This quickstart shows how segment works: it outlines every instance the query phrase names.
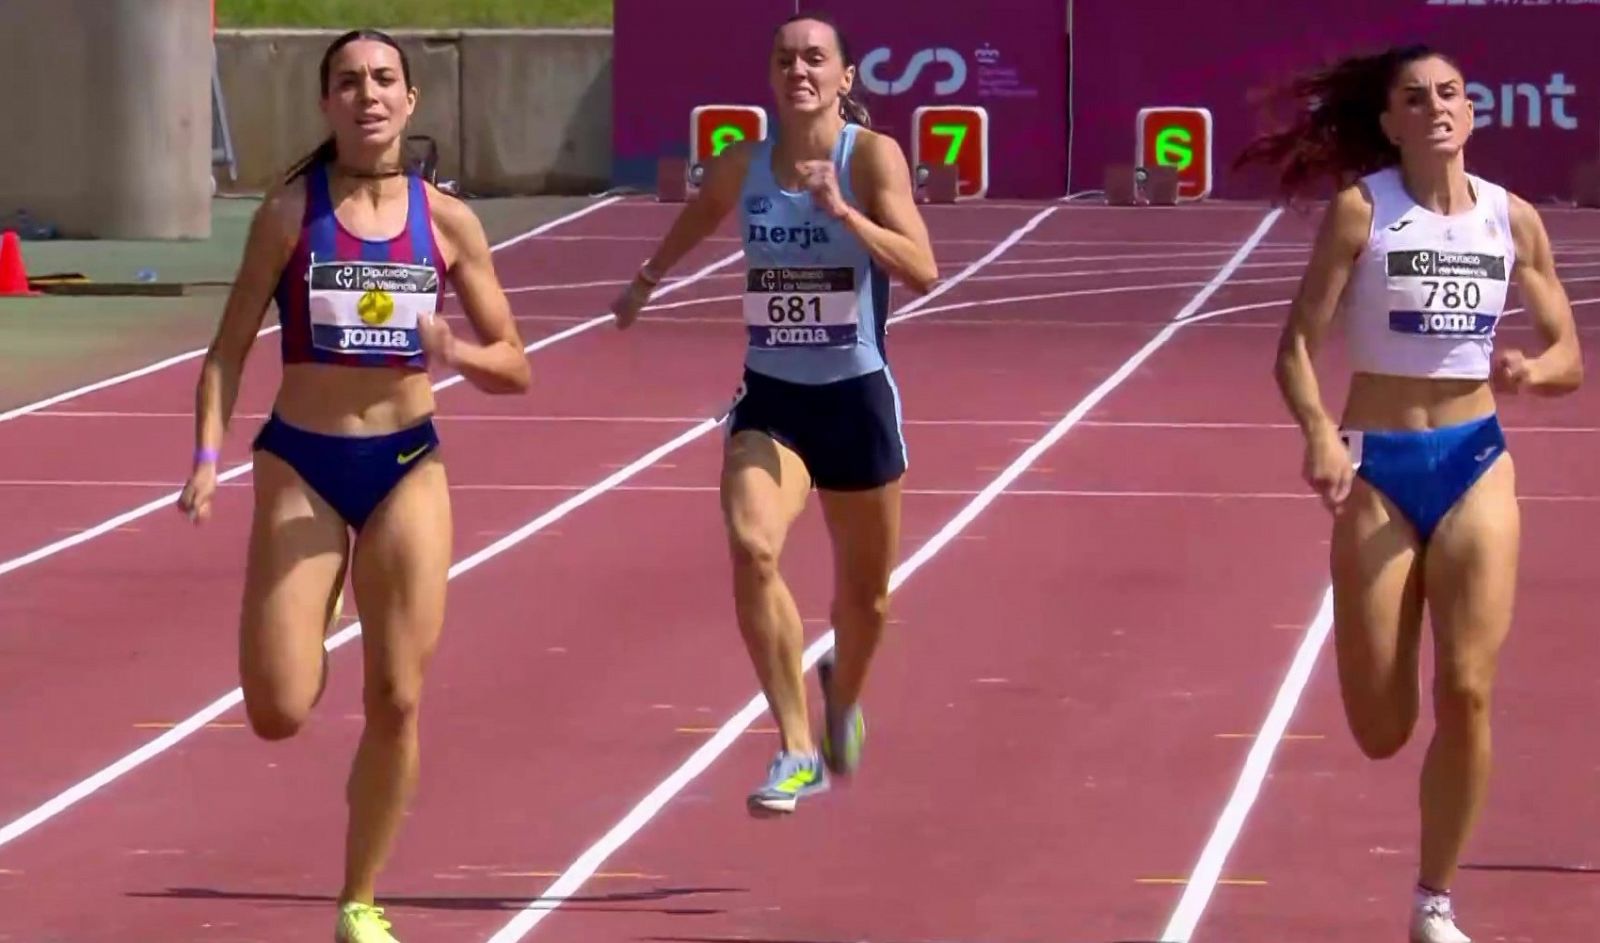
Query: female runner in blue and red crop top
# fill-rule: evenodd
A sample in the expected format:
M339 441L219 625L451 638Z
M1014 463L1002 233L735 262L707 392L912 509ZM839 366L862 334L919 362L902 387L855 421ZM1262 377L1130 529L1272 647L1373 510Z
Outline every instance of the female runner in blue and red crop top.
M355 31L337 39L321 64L322 107L333 135L266 198L254 217L242 264L198 382L195 466L178 506L195 521L207 518L215 489L217 452L235 404L242 370L270 297L278 302L284 375L272 412L255 441L255 502L242 609L240 667L245 706L252 729L265 740L288 738L302 726L325 684L324 630L336 619L347 562L363 624L366 724L351 772L344 889L339 898L336 939L353 943L391 943L387 924L374 904L374 884L417 778L417 716L423 673L442 628L451 544L451 509L435 431L429 365L456 370L480 389L500 394L525 391L531 374L481 226L469 208L401 168L401 135L417 101L406 57L392 39L375 31ZM455 338L437 313L446 277L457 290L480 343Z

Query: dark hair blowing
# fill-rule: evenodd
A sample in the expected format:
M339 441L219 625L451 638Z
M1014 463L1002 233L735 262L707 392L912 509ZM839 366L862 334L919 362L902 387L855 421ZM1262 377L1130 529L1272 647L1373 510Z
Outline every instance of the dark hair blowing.
M1281 194L1290 201L1309 192L1318 181L1330 178L1338 186L1348 185L1356 178L1400 163L1400 149L1386 136L1379 116L1387 110L1389 94L1401 71L1412 62L1434 57L1456 65L1451 58L1421 43L1387 49L1379 53L1346 58L1320 70L1296 77L1278 92L1279 97L1293 100L1297 115L1287 128L1259 136L1243 149L1233 164L1236 169L1256 162L1277 169Z
M833 31L841 57L846 67L853 67L857 65L847 39L831 16L826 13L802 11L783 21L774 31L774 35L784 27L792 23L807 20L821 23L827 26ZM867 127L871 127L871 117L868 109L856 95L852 87L851 91L840 93L840 113L848 121Z
M386 33L375 29L356 29L343 34L333 41L325 51L320 63L319 76L321 97L327 98L330 88L332 60L342 48L360 39L380 42L393 48L399 56L403 81L409 89L411 82L411 74L408 56L395 39ZM286 175L286 182L306 173L313 165L320 163L331 163L337 158L337 145L335 139L331 134L309 154L296 163Z

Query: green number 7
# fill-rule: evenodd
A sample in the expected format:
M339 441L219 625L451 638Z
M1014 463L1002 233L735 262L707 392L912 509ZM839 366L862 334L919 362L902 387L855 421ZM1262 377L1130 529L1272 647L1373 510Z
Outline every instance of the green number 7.
M933 135L950 137L951 141L945 156L944 163L949 164L955 164L968 131L968 126L960 124L934 124L930 130Z

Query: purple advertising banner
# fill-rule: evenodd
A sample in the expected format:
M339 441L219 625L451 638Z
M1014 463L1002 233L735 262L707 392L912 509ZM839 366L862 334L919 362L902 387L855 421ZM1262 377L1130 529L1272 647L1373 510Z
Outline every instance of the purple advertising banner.
M857 0L847 3L803 3L806 9L824 9L840 24L859 63L857 89L871 113L873 128L895 136L910 157L912 112L921 105L971 105L984 107L990 119L990 197L1053 197L1065 193L1067 128L1066 0L1008 0L985 3L930 4L921 0ZM769 82L771 39L776 26L795 12L794 0L616 0L614 13L613 178L618 185L653 186L659 157L688 155L690 111L705 104L759 105L768 111L770 134L777 117Z
M1533 201L1569 198L1573 167L1600 154L1600 0L1347 0L1288 4L1280 0L1231 0L1224 15L1218 5L1188 8L1160 0L1075 0L1072 23L1073 87L1071 189L1100 189L1106 164L1134 160L1136 112L1146 106L1188 106L1209 108L1214 120L1215 197L1266 196L1271 182L1259 173L1235 173L1228 169L1242 147L1265 126L1256 97L1295 73L1353 53L1375 51L1392 44L1424 42L1449 54L1463 68L1478 120L1466 154L1470 171L1497 181Z

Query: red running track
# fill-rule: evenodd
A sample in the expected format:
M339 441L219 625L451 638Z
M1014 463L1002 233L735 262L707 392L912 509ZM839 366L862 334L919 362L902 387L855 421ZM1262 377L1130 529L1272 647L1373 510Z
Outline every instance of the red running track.
M773 747L765 714L532 933L533 938L807 941L946 939L1152 940L1161 930L1228 794L1324 584L1325 520L1295 479L1299 447L1270 390L1271 330L1227 327L1230 317L1181 329L917 572L895 596L896 624L868 697L873 737L864 776L781 824L748 821L741 803ZM383 887L403 940L484 940L507 922L754 694L753 680L732 627L715 493L716 432L708 433L453 583L450 624L427 690L423 787ZM266 746L240 729L237 709L0 850L0 938L259 940L324 934L339 873L343 778L359 724L358 663L341 649L318 718L298 741ZM903 545L909 556L1027 447L1146 344L1205 284L1264 215L1252 206L1146 216L1071 205L890 335L913 455ZM154 736L233 685L232 622L248 493L228 488L215 526L198 532L164 512L3 577L8 657L0 666L0 712L57 720L59 729L0 729L0 755L29 758L0 781L0 821L9 821ZM441 393L455 491L459 560L722 408L736 373L738 342L723 303L665 310L632 336L597 328L535 354L539 390L524 400ZM1285 792L1272 780L1212 903L1200 939L1284 939L1304 910L1294 843L1270 838L1287 814L1322 858L1350 844L1349 818L1304 813L1310 784ZM33 469L49 480L173 482L170 456L186 453L189 374L180 369L62 405L60 413L0 425L15 455L65 427L128 438L113 474L89 461ZM598 281L627 274L591 268L596 246L664 224L664 209L633 202L605 209L501 257L507 284ZM56 506L0 486L12 518L34 530L9 555L153 495L155 485L54 485ZM929 210L942 258L971 261L1028 219L1034 208ZM1153 269L1180 243L1221 243L1212 271L1096 274L1095 244L1152 237ZM814 632L824 627L829 565L814 513L796 531L785 565ZM598 313L615 287L515 294L527 340ZM1357 912L1374 874L1357 865L1320 874L1316 901L1338 912L1317 927L1328 939L1370 939L1375 925L1333 925ZM1582 443L1585 433L1530 433L1523 484L1592 495L1583 479L1555 476L1539 442ZM1293 285L1229 285L1202 308L1283 300ZM1581 687L1545 684L1528 690L1530 721L1549 724L1550 698L1577 700ZM1399 814L1381 819L1390 846L1408 846L1404 774L1391 773ZM1006 302L1006 296L1154 285L1178 287ZM245 413L265 409L271 373L252 372ZM544 275L524 275L534 250L569 260ZM732 289L709 278L670 300L717 297ZM1261 248L1306 238L1284 218ZM1229 883L1246 855L1267 885ZM242 459L250 421L236 428L229 457ZM1309 743L1290 739L1278 764L1292 764ZM1331 723L1317 750L1348 744ZM1559 652L1526 663L1548 675ZM1245 428L1194 428L1193 422L1244 422ZM683 270L730 252L723 242ZM991 281L1024 270L1051 277Z

